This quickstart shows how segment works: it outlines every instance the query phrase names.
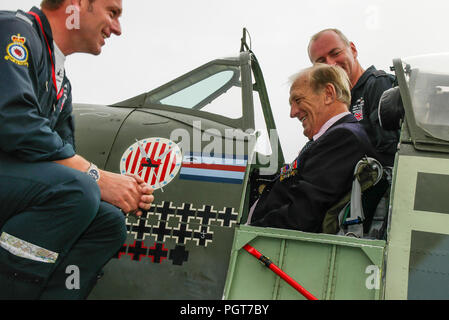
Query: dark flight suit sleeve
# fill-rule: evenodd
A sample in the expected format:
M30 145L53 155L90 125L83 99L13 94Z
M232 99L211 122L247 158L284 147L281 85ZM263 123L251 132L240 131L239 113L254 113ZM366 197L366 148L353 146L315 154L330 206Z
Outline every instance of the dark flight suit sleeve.
M42 54L46 54L43 50L41 41L34 29L24 21L10 19L0 21L0 49L3 54L0 57L0 92L1 96L0 103L0 149L16 157L29 162L58 160L72 157L75 153L71 144L63 140L58 133L50 128L50 122L43 114L43 110L48 110L49 106L41 106L38 97L45 89L45 83L39 83L38 71L42 63ZM10 36L19 34L26 39L25 46L28 51L27 65L21 65L4 57L5 50L12 41ZM51 79L49 79L48 87L52 85Z
M378 152L394 155L396 152L399 135L399 131L390 131L383 129L380 125L378 115L378 108L380 99L384 91L389 90L392 86L392 80L387 76L378 76L373 78L373 80L368 82L365 90L366 94L365 98L367 106L369 106L369 119L375 135L377 145L375 147Z
M294 176L282 182L278 181L270 192L284 193L288 198L288 203L276 208L270 208L270 205L262 206L261 211L265 207L270 209L261 219L254 221L251 225L258 226L299 230L309 232L321 232L321 227L325 212L345 194L351 189L353 172L356 164L365 154L365 145L356 135L349 130L343 129L336 129L315 147L311 148L309 154L304 159L299 175ZM270 202L270 193L265 200Z

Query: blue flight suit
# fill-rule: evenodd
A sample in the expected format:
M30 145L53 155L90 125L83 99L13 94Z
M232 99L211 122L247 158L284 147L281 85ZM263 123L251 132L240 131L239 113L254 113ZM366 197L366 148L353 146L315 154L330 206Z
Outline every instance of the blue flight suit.
M53 162L75 156L75 150L70 83L65 75L58 94L54 82L54 51L52 33L49 22L41 11L35 7L30 10L39 16L39 20L33 15L22 11L12 12L0 11L0 299L77 299L86 298L96 282L98 273L123 244L126 237L126 228L123 215L118 208L101 200L99 187L91 177L84 173ZM79 279L70 278L73 265L79 272Z
M362 75L351 90L351 104L349 109L364 128L368 135L373 146L374 146L380 157L378 160L385 166L393 166L399 140L400 133L399 130L385 130L380 125L378 115L378 109L380 98L383 92L391 88L394 82L394 76L386 73L382 70L377 70L374 66L370 66Z

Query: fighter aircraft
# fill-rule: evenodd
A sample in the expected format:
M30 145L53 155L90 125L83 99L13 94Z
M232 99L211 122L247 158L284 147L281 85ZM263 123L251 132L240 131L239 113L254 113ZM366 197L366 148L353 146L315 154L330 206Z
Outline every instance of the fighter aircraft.
M399 86L381 109L384 114L395 115L393 127L402 128L401 140L392 174L389 202L379 222L386 227L382 237L353 237L343 234L312 234L298 231L256 227L245 225L249 209L267 181L275 175L285 162L279 141L261 69L257 60L246 40L247 32L244 28L240 52L237 56L214 60L156 89L110 106L79 104L75 105L77 151L104 169L123 174L138 174L155 189L155 204L138 219L130 213L126 219L128 240L107 265L89 299L304 299L309 298L265 266L276 265L317 299L449 299L449 196L449 89L449 73L433 67L428 63L439 61L435 66L449 66L449 56L393 61ZM248 248L261 253L262 265L249 253ZM392 117L387 116L383 123L388 126Z

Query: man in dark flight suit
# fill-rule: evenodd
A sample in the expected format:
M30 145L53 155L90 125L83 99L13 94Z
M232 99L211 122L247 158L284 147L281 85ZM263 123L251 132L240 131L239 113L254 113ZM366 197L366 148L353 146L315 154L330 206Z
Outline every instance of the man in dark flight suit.
M351 102L349 109L363 127L378 155L377 159L385 167L393 167L400 135L400 130L385 130L380 124L378 112L379 102L383 92L391 88L394 82L394 77L382 70L377 70L373 65L364 70L358 60L358 52L354 43L349 41L345 35L338 29L325 29L312 36L308 48L309 57L312 63L325 63L331 65L337 65L344 69L348 76L351 83ZM373 217L376 213L376 208L386 207L388 203L390 183L387 179L382 179L379 183L363 195L363 202L366 219L364 226L365 232L368 232ZM386 214L384 209L377 213L379 219L379 214Z
M153 200L152 191L139 177L120 175L98 169L95 165L75 153L74 128L72 117L71 88L63 67L65 56L78 52L99 55L107 37L112 34L121 35L119 19L122 9L122 0L43 0L40 11L36 6L29 12L0 12L0 96L0 299L81 299L87 297L94 285L99 271L119 249L125 240L126 234L123 212L148 210ZM80 26L71 27L66 23L70 17L66 12L79 15ZM75 272L80 277L76 280L68 281L68 277Z
M376 153L362 127L348 109L350 101L350 85L346 73L340 67L321 64L316 65L301 72L294 80L290 90L291 117L296 117L302 123L305 135L309 141L292 164L282 168L279 176L266 186L262 194L250 215L250 224L256 226L273 227L311 232L321 232L323 219L327 210L338 201L351 189L354 169L358 161L364 156L376 157Z
M383 129L380 125L378 117L378 105L383 92L391 88L394 82L394 76L388 74L382 70L377 70L374 66L370 66L368 69L364 70L358 60L358 52L354 43L349 41L343 33L337 29L325 29L312 36L309 44L308 51L309 56L312 63L325 63L331 65L337 65L343 68L348 75L351 85L351 102L349 110L363 126L369 137L372 143L379 155L379 161L384 165L389 166L393 166L395 154L397 150L399 138L399 131L395 130L391 131Z

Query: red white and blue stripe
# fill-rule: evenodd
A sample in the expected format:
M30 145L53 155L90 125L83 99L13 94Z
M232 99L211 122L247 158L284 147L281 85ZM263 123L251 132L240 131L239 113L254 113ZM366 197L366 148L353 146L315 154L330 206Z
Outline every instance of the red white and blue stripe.
M215 155L196 153L190 153L184 155L180 175L180 179L201 181L210 182L221 183L242 184L244 178L247 162L247 156L223 155L219 154Z

